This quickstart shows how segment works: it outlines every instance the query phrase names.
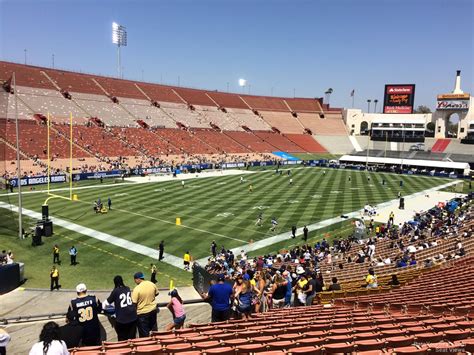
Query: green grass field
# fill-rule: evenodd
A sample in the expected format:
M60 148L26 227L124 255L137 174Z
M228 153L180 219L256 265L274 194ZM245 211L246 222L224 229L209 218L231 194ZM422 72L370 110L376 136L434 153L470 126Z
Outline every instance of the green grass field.
M208 257L211 241L215 239L219 247L234 248L288 231L294 223L300 227L362 208L366 203L375 204L395 198L400 190L399 181L403 180L402 194L407 195L443 184L453 180L428 177L370 173L371 181L367 180L367 172L312 168L292 168L293 186L289 186L289 178L286 174L276 175L273 170L259 171L244 176L246 180L242 185L238 175L213 177L187 180L183 189L180 181L121 185L108 180L96 185L78 185L76 191L80 200L75 202L55 198L49 202L50 215L83 226L156 249L160 241L165 240L165 252L181 258L186 250L190 251L194 259ZM55 226L55 236L43 239L45 244L39 247L31 247L31 240L18 240L15 230L18 216L3 208L0 229L2 249L12 249L18 260L26 263L26 287L48 287L53 244L60 246L63 263L60 267L61 283L64 288L72 288L80 281L85 282L92 289L110 289L115 274L120 274L131 283L134 271L143 270L148 275L149 264L156 260L73 231ZM166 287L172 278L177 285L192 285L191 274L165 263L159 263L159 287ZM351 233L350 220L310 233L312 242L329 232L331 236L345 236ZM23 206L28 209L41 212L41 207L47 196L38 192L42 187L24 195ZM98 215L92 211L93 202L99 197L105 202L109 196L113 202L113 210L106 214ZM294 244L299 240L288 240L249 253L254 255L276 251ZM79 250L78 267L69 266L67 250L73 243ZM0 201L17 204L17 196L1 194ZM277 217L279 224L275 232L269 230L271 216ZM264 217L264 224L261 228L254 225L260 210ZM181 217L183 226L175 226L175 217ZM249 193L248 184L253 184L253 192ZM380 183L383 178L388 183L384 186ZM54 188L66 187L62 185L50 185ZM56 193L66 196L68 192L64 191Z

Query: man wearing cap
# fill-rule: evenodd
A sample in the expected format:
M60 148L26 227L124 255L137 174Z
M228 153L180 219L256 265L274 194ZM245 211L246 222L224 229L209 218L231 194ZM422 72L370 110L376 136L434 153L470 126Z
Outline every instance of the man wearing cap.
M210 287L207 295L201 294L202 297L206 300L211 299L211 305L212 309L211 320L213 322L219 322L228 320L230 316L231 297L233 296L233 290L230 284L224 282L225 278L223 274L218 275L218 282Z
M157 331L157 309L155 301L156 296L158 296L159 292L157 286L150 281L146 280L142 272L138 272L134 274L134 280L137 286L134 289L132 293L132 302L136 305L138 318L137 328L138 328L139 337L148 337L150 332L151 331Z
M86 346L101 345L101 340L100 331L101 327L98 315L102 310L101 302L94 295L87 295L87 286L83 283L81 283L76 286L77 298L71 301L67 314L67 319L68 319L74 322L78 322L82 327L82 345Z

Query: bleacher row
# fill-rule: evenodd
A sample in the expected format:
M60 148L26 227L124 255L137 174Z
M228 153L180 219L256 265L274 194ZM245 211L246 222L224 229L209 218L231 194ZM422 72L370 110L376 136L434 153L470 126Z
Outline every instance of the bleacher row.
M173 331L152 333L151 337L119 342L104 342L101 346L73 349L71 354L170 354L174 353L199 354L322 354L345 353L368 354L424 354L440 352L463 353L474 351L474 258L468 257L450 262L432 272L425 272L405 286L395 288L383 295L376 294L356 299L347 298L339 300L332 306L317 305L290 309L279 309L257 314L250 320L232 320L220 323L188 324L187 328ZM457 298L458 302L447 302L445 306L442 301L448 294L450 299Z

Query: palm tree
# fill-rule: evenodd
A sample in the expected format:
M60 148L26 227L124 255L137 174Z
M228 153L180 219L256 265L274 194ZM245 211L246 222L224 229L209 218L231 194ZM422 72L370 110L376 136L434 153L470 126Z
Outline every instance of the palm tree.
M367 100L368 106L368 113L370 113L370 104L372 100L370 99Z
M374 110L375 114L377 111L377 106L378 100L376 99L375 98L374 103L375 107Z

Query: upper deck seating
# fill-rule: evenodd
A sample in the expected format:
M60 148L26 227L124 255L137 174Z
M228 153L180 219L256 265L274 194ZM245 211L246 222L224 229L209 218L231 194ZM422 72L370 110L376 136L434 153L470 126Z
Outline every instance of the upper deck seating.
M232 108L249 109L249 108L242 100L239 95L219 92L208 92L208 95L221 107L228 109L228 108Z
M288 112L259 111L263 118L271 127L275 127L283 133L292 133L296 134L304 132L304 129L296 118L292 116L292 114Z
M198 112L190 110L185 104L175 104L166 102L161 105L162 110L167 114L174 120L183 124L189 127L208 128L210 127L210 122L208 118Z
M0 81L6 81L12 78L14 72L15 73L17 86L25 86L37 88L41 88L54 90L55 89L51 82L40 72L41 68L19 64L0 61Z
M315 99L301 98L287 98L285 100L288 105L293 112L302 113L322 113L323 111L321 106L319 100Z
M207 96L205 91L201 90L191 89L178 87L180 88L174 88L174 89L188 104L195 105L211 106L216 107L215 103Z
M72 114L74 124L83 123L86 121L86 113L70 100L66 99L56 90L41 89L25 87L17 87L18 93L18 97L28 105L33 110L35 114L42 114L46 117L49 113L52 121L57 122L70 122L70 114ZM13 95L11 100L14 100Z
M76 92L88 94L104 95L103 90L92 80L95 76L86 74L82 74L59 70L43 69L44 72L63 90L70 92Z
M313 134L320 135L347 135L344 123L342 119L333 118L329 119L330 118L321 119L318 114L300 113L298 116L298 120L302 123L304 127L310 129Z
M136 99L125 98L119 97L120 106L121 105L131 113L136 119L140 119L147 123L151 127L157 127L176 128L176 122L172 119L161 109L153 106L149 101Z
M133 127L137 125L133 116L132 116L117 104L113 103L107 96L79 93L71 93L76 102L87 112L93 117L97 117L107 125L114 126Z
M238 109L235 108L231 109L227 109L229 115L241 126L245 126L253 130L271 130L271 126L268 125L262 118L255 114L251 110L245 109Z
M220 110L216 107L204 106L195 106L197 112L207 117L208 121L218 126L222 130L242 130L241 125L234 119L233 119L231 115Z
M261 138L277 149L273 151L278 150L286 152L305 152L305 150L284 136L277 133L271 132L260 132L256 131L255 135Z
M151 100L161 103L166 102L178 103L182 104L184 103L179 96L175 93L171 87L147 83L138 83L137 85L142 89Z
M121 97L134 99L141 100L147 100L146 96L138 89L136 83L132 81L120 79L103 77L96 77L95 80L106 90L108 94L114 97Z
M241 95L241 97L252 109L260 111L261 110L272 111L276 111L291 112L287 106L283 100L283 98L271 97L256 96L248 95Z

